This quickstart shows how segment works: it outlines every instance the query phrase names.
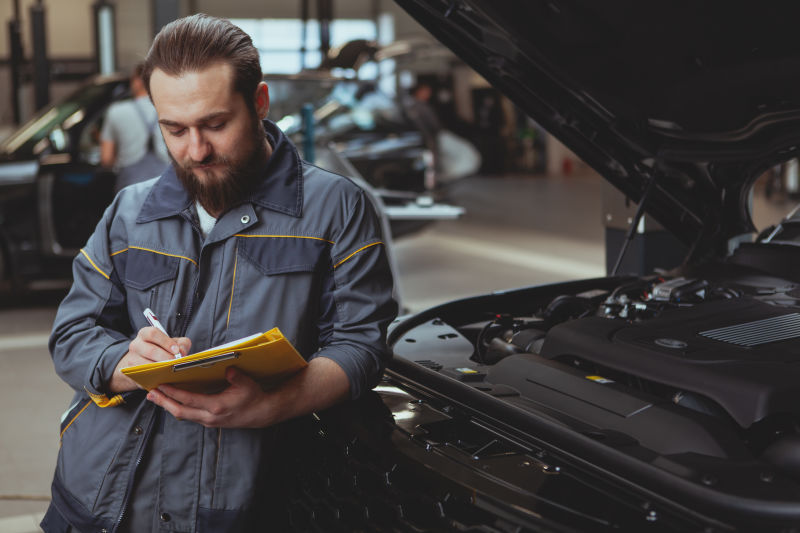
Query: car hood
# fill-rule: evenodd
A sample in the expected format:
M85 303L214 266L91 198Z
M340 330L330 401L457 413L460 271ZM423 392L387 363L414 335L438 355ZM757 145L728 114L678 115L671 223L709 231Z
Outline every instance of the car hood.
M644 203L644 210L698 253L725 252L728 239L754 230L750 217L748 195L753 181L772 165L794 156L800 141L800 40L794 36L800 5L778 1L767 8L755 2L677 2L657 3L628 1L552 0L395 0L450 49L632 200Z

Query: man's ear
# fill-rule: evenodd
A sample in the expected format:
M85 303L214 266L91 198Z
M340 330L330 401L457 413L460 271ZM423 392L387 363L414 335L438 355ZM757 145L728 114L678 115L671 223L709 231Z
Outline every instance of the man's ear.
M268 85L262 81L257 86L254 97L256 113L261 120L266 119L269 109L269 102L270 104Z

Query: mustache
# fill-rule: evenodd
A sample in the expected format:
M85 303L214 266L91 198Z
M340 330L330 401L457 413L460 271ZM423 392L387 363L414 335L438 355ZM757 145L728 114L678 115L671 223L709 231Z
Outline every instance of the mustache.
M195 161L190 159L182 161L180 164L183 168L187 170L191 170L200 167L210 165L228 165L230 162L228 158L216 155L217 154L211 154L204 159L200 161Z

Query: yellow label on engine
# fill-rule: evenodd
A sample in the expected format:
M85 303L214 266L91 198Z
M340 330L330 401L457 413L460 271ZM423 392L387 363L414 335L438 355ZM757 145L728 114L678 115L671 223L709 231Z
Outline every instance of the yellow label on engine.
M614 383L614 381L603 377L601 376L593 375L584 376L588 379L594 381L598 383L605 384Z

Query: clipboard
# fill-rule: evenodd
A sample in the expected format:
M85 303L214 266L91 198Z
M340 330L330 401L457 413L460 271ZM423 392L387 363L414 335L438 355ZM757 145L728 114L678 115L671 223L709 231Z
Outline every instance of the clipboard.
M225 377L225 370L232 365L267 387L274 386L305 367L307 363L277 327L266 332L253 335L181 358L123 368L120 370L146 390L150 390L162 384L169 384L193 392L210 392L224 388L228 383Z

